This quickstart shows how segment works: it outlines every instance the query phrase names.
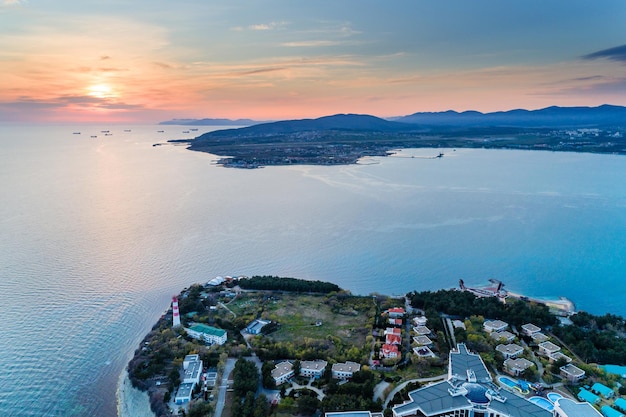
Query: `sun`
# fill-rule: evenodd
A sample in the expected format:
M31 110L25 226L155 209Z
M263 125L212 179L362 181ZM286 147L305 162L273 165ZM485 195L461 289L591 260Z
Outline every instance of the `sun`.
M103 99L113 97L114 95L112 88L106 84L95 84L87 87L88 95L93 97Z

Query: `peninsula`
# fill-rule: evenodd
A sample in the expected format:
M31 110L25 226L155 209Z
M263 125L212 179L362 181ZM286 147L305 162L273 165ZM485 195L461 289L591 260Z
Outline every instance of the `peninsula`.
M249 277L219 277L183 290L142 342L128 366L129 384L150 394L150 406L155 416L278 417L321 415L336 417L347 415L387 417L440 416L446 409L486 411L505 417L552 417L552 410L559 410L561 416L601 416L600 411L623 409L626 375L619 374L620 367L597 364L626 364L626 324L623 318L612 315L598 316L551 307L539 301L508 296L499 280L493 288L461 287L448 290L412 292L399 299L381 295L355 296L331 283L270 276Z
M605 105L597 107L552 107L535 111L519 110L492 113L464 112L417 113L388 120L369 115L341 114L319 118L255 124L247 127L221 130L206 133L192 140L180 140L171 142L188 143L191 150L211 153L220 156L218 163L226 167L255 168L271 165L286 165L299 164L322 165L353 164L365 156L389 156L394 149L411 148L472 148L540 150L626 154L626 107Z

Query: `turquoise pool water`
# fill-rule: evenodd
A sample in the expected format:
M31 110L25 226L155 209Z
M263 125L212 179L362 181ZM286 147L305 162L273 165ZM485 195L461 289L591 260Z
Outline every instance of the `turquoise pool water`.
M600 367L606 371L606 372L619 375L623 377L626 376L626 366L614 365L603 365Z
M554 407L553 408L553 404L550 401L545 398L537 396L534 396L528 399L528 400L545 409L548 411L552 411Z
M554 403L559 399L563 398L563 396L557 393L553 392L547 394L547 397L550 402Z
M518 387L518 386L517 382L505 376L502 376L497 379L500 381L500 382L509 387L512 388Z

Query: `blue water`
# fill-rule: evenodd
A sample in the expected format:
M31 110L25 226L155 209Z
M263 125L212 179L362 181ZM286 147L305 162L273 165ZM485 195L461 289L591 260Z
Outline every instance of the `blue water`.
M556 401L562 398L563 398L563 396L555 392L551 392L547 394L547 396L548 400L554 404Z
M503 376L502 376L498 378L500 382L504 384L510 388L514 388L518 386L517 382L507 377Z
M554 407L552 403L548 400L545 398L537 396L533 396L528 399L531 403L532 402L548 411L552 411Z
M533 296L567 296L580 308L599 314L609 312L626 315L623 269L626 251L626 158L621 156L516 151L446 150L444 159L378 158L378 164L336 167L270 167L258 170L237 170L215 167L212 155L187 151L182 147L151 145L158 141L183 137L182 128L168 127L159 135L156 126L67 126L25 127L0 126L0 290L4 296L0 309L0 416L114 416L117 378L139 342L180 288L221 275L274 274L332 281L361 295L375 292L400 295L408 291L456 286L461 277L467 284L480 284L493 277L504 281L507 289ZM432 156L440 150L411 150L403 153ZM114 135L105 137L98 133L106 128Z

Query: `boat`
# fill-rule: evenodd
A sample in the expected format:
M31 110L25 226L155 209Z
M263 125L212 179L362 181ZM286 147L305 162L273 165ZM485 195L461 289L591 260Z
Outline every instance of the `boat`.
M190 131L186 130L188 131L184 131L181 133L190 133Z
M161 133L165 132L163 131L165 130L159 130L156 132Z
M131 132L131 129L125 129L124 132Z
M97 138L97 135L92 135L89 137L93 138Z
M198 128L192 128L189 130L194 131L198 131Z
M73 132L73 134L77 135L81 134L81 132Z

